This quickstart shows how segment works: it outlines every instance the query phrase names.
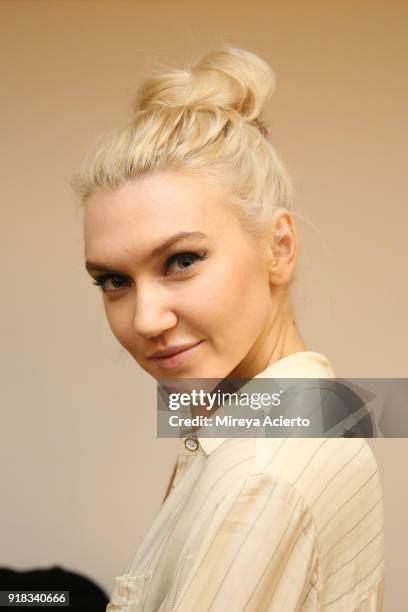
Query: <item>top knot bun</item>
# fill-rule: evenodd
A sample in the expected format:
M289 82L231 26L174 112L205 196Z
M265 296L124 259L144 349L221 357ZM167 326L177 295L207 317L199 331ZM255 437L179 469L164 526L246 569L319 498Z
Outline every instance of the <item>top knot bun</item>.
M147 111L156 107L189 107L198 110L210 110L219 109L238 112L247 122L262 125L259 118L275 87L275 76L270 66L262 59L249 51L224 44L204 56L190 69L185 70L175 69L161 73L145 82L140 89L135 104L135 111Z

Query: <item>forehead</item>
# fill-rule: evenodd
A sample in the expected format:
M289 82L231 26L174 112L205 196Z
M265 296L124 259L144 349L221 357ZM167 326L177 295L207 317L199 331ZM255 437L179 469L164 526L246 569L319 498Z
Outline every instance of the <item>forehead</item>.
M98 190L90 198L85 206L84 223L84 234L86 250L96 254L100 251L105 252L107 247L125 249L137 247L142 253L144 248L149 248L159 240L179 231L201 231L215 238L225 235L225 227L227 223L230 231L235 223L238 228L238 220L231 206L219 187L203 175L177 172L162 172L149 175L130 181L120 188L109 190Z

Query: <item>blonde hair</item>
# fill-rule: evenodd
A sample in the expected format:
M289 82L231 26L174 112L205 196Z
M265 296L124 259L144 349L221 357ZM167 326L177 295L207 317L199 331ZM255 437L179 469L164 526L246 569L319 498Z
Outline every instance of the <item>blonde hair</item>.
M224 44L207 54L190 68L162 71L143 82L135 98L133 118L126 127L107 136L87 155L80 171L73 179L72 186L84 205L96 188L116 188L140 176L162 170L200 171L208 175L228 190L230 202L238 205L242 218L250 230L259 231L279 208L289 209L291 201L291 184L285 168L272 146L262 115L275 86L275 78L271 67L261 58L246 50Z

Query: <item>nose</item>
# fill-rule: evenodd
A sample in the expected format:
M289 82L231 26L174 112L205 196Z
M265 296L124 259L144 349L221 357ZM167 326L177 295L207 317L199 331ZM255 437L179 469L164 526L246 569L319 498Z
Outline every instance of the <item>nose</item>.
M138 286L136 294L134 309L133 324L135 331L141 336L145 338L151 338L159 336L169 329L173 328L177 322L177 316L170 303L169 296L162 287L145 286Z

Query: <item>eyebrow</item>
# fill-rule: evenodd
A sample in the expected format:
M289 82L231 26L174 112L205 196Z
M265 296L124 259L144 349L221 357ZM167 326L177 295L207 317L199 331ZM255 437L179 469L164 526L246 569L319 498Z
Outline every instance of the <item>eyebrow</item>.
M165 252L172 246L177 243L183 241L190 239L206 239L210 237L202 232L197 231L195 232L178 232L164 240L160 245L153 249L148 257L155 258L161 255ZM88 260L85 263L85 267L89 272L89 270L98 271L112 271L106 265Z

